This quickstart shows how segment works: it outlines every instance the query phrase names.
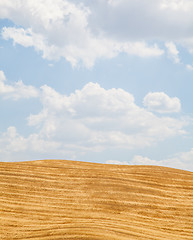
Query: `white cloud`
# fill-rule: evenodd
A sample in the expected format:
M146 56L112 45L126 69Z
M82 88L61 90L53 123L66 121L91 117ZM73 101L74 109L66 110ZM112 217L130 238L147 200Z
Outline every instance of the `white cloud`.
M106 50L105 42L115 43L121 46L125 43L141 42L141 40L158 40L165 41L171 45L175 41L181 42L188 41L193 37L192 29L193 25L193 17L192 15L193 5L191 0L172 0L174 1L159 0L155 1L151 0L145 0L142 2L138 0L122 0L102 1L98 0L94 1L82 0L83 1L70 0L55 0L57 1L47 0L34 1L28 0L24 1L20 0L16 1L9 0L0 2L0 14L1 18L7 18L14 22L17 26L22 26L22 28L16 29L12 28L8 29L4 29L4 34L12 38L17 42L24 45L28 42L41 51L43 51L44 57L54 57L55 53L58 57L63 56L70 61L79 61L80 59L84 61L88 58L86 51L90 50L90 54L92 53L92 58L103 57L111 50L111 55L114 49Z
M193 4L191 0L169 0L171 1L166 0L162 0L161 4L161 8L164 9L169 9L169 10L189 12L189 9L192 8L193 8Z
M107 159L106 164L110 164L123 165L128 165L129 163L125 161L109 160L108 161Z
M148 157L146 157L139 155L135 155L131 160L125 161L109 160L105 162L108 164L127 165L141 165L162 166L180 169L186 170L193 171L193 148L189 150L191 151L184 152L180 152L168 158L166 157L165 159L161 160L152 159Z
M14 126L10 126L7 130L7 131L1 134L0 137L0 144L1 148L0 149L1 161L11 161L32 160L44 158L46 157L44 156L50 156L50 158L60 158L61 156L65 156L70 159L70 158L75 159L75 155L72 150L65 150L60 142L57 142L50 139L46 139L41 136L41 133L37 134L35 133L31 134L27 137L24 137L19 134Z
M139 155L135 155L131 161L130 162L131 165L156 165L160 166L159 165L161 166L163 163L162 161L158 161L150 159L151 158L141 156Z
M179 52L176 47L176 45L172 42L166 42L165 46L167 47L168 53L168 57L172 59L174 62L175 63L180 63Z
M193 4L191 0L142 0L144 1L136 0L117 0L101 1L99 0L94 2L86 0L84 2L89 6L91 13L89 16L89 25L93 32L99 32L103 31L108 38L116 39L119 41L137 41L141 40L154 42L156 43L165 42L167 47L170 58L176 63L180 63L179 52L176 46L182 46L188 49L190 53L193 53L193 17L192 13L193 9Z
M142 57L157 57L163 55L164 51L160 49L157 45L157 44L152 45L154 46L146 46L148 45L144 42L134 42L132 43L127 43L123 44L123 52L125 52L131 55L134 55Z
M77 90L68 96L59 93L52 88L46 85L42 86L39 95L42 106L41 112L28 116L28 125L30 126L32 133L25 137L19 134L15 127L9 127L5 133L0 134L1 155L5 160L9 160L13 157L21 160L21 158L29 159L50 156L62 158L79 159L86 153L90 152L102 152L103 150L118 149L138 149L154 145L168 138L186 134L184 128L189 122L185 119L178 119L170 117L159 117L135 104L134 97L129 93L121 89L114 88L106 90L96 83L87 83L81 90ZM11 90L6 92L7 96L15 98L13 94L13 87L9 86ZM1 72L1 78L5 79L5 75Z
M184 133L183 127L186 122L185 120L179 120L172 118L160 118L142 108L139 108L134 102L134 97L130 94L122 89L112 89L106 90L98 84L88 83L83 89L75 91L75 92L68 96L60 94L53 89L47 86L43 86L41 100L43 107L42 111L35 115L30 115L28 119L29 125L39 127L42 134L49 138L56 139L63 142L85 146L91 149L96 146L99 149L103 149L107 147L120 147L132 149L138 147L148 146L169 137Z
M180 100L176 97L171 98L171 97L162 92L150 92L144 97L144 101L143 102L144 106L148 108L148 110L157 112L162 113L166 113L179 112L181 109L181 105Z
M134 165L152 165L169 167L181 169L193 171L193 147L190 151L186 152L182 152L178 153L171 157L163 160L156 160L145 157L138 155L134 156L134 157L129 163L129 164Z
M16 128L14 126L10 126L5 133L2 134L0 140L0 147L1 145L0 153L2 153L8 151L14 152L18 152L25 149L25 141L23 137L18 134Z
M39 91L35 88L32 86L28 85L24 85L22 81L21 80L11 85L6 84L6 78L3 71L0 71L0 95L1 95L5 98L11 98L15 100L17 100L21 98L27 98L25 99L36 97L38 97L39 93Z
M156 39L167 41L179 40L188 37L192 35L192 31L189 30L193 27L192 21L193 17L192 16L193 5L191 0L180 0L176 1L158 0L157 1L151 0L144 0L143 2L139 0L113 0L108 2L104 1L97 1L97 3L94 3L86 1L92 12L95 8L96 13L90 16L92 19L91 23L96 27L101 28L107 33L112 36L116 36L117 38L128 39L147 39L151 40ZM107 11L108 13L108 17L106 17Z
M187 64L186 67L187 70L192 71L193 71L193 65Z
M19 44L25 47L34 47L38 51L42 53L44 58L56 60L63 57L74 66L78 65L81 61L87 68L92 67L97 58L112 58L116 56L121 52L125 52L128 54L136 55L142 57L150 57L161 56L164 52L156 44L150 45L141 40L133 41L133 39L119 40L110 36L102 29L95 35L93 27L90 23L90 17L93 13L89 7L79 3L76 4L71 1L63 0L52 1L50 0L32 1L28 0L24 1L19 0L15 2L8 0L5 2L0 2L0 14L1 18L7 18L11 20L16 24L23 27L4 27L2 31L2 35L5 40L12 39L15 44Z

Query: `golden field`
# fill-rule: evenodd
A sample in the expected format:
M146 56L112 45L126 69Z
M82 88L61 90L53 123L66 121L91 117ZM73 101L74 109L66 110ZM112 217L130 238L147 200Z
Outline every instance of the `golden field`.
M61 160L45 160L38 161L7 163L0 163L0 240L10 240L15 239L22 240L26 239L35 240L60 240L64 239L73 240L77 239L84 240L121 240L144 239L148 240L165 239L193 239L193 173L191 172L162 167L152 166L129 166L111 165Z

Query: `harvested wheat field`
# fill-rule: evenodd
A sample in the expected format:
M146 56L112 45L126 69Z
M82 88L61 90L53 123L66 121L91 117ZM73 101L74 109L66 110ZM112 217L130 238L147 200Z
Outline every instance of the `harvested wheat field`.
M1 194L0 203L0 240L4 239L8 240L15 239L50 240L64 239L73 240L77 239L88 240L117 240L140 239L193 239L193 173L185 171L162 167L152 166L125 166L78 162L74 161L48 160L38 161L11 163L0 163L0 190Z

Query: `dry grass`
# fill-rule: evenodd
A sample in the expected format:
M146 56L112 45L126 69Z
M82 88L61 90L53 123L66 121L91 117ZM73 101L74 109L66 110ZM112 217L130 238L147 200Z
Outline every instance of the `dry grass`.
M108 165L68 161L47 160L43 161L12 163L0 163L0 240L7 240L16 239L49 240L75 239L90 240L99 240L162 239L193 239L193 173L185 171L168 168L152 166L128 166Z

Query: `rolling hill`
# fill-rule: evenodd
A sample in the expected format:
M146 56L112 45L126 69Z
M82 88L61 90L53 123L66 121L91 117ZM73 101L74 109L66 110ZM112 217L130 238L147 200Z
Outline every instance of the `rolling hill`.
M14 239L21 240L27 239L38 240L60 240L64 239L73 240L115 240L150 239L154 240L159 239L193 239L193 173L176 169L154 166L129 166L111 165L73 161L59 160L44 160L40 161L36 161L4 163L0 162L0 240L10 240Z

